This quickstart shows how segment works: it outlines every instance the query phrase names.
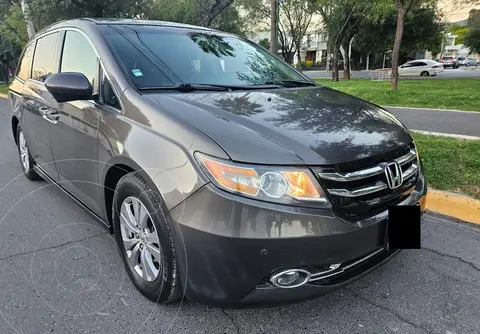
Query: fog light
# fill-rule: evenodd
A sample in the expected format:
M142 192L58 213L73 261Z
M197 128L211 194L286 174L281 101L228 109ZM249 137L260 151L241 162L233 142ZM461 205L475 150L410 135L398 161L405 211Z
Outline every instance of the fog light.
M308 271L301 269L290 269L279 272L275 274L270 278L270 282L275 286L279 288L293 288L298 287L305 284L309 281L311 275Z

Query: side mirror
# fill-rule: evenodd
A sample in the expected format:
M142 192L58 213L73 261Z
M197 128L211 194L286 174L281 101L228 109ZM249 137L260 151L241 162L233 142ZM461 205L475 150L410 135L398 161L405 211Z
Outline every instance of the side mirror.
M92 99L93 90L91 85L87 78L82 73L72 72L64 72L51 75L45 82L46 88L52 95L58 103L80 100L88 100Z

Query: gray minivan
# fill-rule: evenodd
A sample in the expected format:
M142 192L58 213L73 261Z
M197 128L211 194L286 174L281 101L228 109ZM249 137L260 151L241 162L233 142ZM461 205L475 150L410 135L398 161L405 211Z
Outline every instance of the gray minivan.
M114 233L127 272L137 289L152 301L169 303L184 295L189 299L216 305L229 305L300 300L325 293L359 278L389 260L398 250L388 248L387 222L388 206L425 205L426 183L414 141L407 129L391 114L378 106L318 84L254 43L233 35L210 29L166 22L78 19L54 24L39 32L26 46L8 93L12 109L11 125L25 176L32 180L42 178L58 185Z

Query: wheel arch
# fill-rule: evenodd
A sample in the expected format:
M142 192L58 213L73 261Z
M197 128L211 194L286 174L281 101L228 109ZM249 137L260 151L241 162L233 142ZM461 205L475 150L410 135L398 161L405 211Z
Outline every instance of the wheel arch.
M151 178L145 170L133 160L127 157L120 156L118 157L114 157L106 166L102 177L103 193L103 198L106 220L110 227L112 227L112 208L115 189L120 179L125 175L132 172L138 173L147 183L151 189L158 191L157 187Z
M18 118L16 116L12 116L11 123L12 129L12 133L14 140L15 144L19 145L18 144L17 139L17 135L16 135L19 122Z

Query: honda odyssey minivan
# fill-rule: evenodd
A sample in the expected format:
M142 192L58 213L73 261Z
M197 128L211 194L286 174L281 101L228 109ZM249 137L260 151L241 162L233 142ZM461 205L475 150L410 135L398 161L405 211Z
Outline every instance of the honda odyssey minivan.
M391 114L380 107L317 84L261 47L240 37L210 29L166 22L78 19L54 24L39 32L26 46L9 90L12 112L11 125L25 177L32 180L42 178L57 185L113 231L127 272L136 288L149 299L162 303L172 302L182 296L204 303L222 306L296 301L320 295L349 283L383 264L397 252L386 245L388 206L419 205L423 210L427 185L414 141L406 128Z

